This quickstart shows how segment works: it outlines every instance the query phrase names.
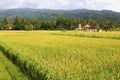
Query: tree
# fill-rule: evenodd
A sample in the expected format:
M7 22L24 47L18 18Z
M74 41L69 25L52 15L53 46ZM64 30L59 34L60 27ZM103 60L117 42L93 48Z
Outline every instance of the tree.
M7 18L5 15L3 18L3 23L6 25L8 23Z
M29 25L25 25L25 30L27 30L28 31L33 30L33 25L31 24Z
M107 32L110 28L109 22L110 23L109 21L106 21L102 23L102 29L103 29Z
M0 30L5 30L6 28L7 22L8 24L7 18L8 17L4 16L2 21L0 23Z
M62 17L61 17L57 19L56 23L57 29L65 29L65 19Z
M42 26L42 25L41 21L34 20L33 23L33 30L40 30Z
M26 21L25 19L22 19L17 16L16 16L14 20L14 25L13 29L16 30L24 30L25 29Z
M6 28L4 23L2 21L0 24L0 30L5 30Z

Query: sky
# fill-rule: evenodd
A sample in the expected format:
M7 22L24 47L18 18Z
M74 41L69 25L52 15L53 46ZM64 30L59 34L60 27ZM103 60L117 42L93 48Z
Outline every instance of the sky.
M119 9L120 4L120 0L4 0L0 1L0 9L4 9L19 8L30 8L39 9L37 8L42 9L61 9L65 10L80 9L88 9L97 10L101 10L106 9L104 10L108 9L106 10L111 10L115 11L120 12L120 7Z

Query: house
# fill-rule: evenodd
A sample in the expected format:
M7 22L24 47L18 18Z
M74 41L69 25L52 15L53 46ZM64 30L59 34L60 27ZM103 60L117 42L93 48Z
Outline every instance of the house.
M13 28L14 24L13 23L9 23L5 26L10 30Z
M91 32L94 32L95 31L95 27L87 24L84 26L83 25L83 30Z

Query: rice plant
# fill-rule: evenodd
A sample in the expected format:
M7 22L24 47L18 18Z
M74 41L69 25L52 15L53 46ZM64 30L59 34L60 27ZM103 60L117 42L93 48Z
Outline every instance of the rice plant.
M3 51L8 51L8 54L5 54L13 61L14 59L16 64L17 63L25 73L28 73L29 77L30 77L35 80L119 80L120 78L120 40L116 39L103 38L106 37L117 36L115 35L119 36L120 32L112 32L104 33L106 32L100 33L89 33L91 34L84 32L67 32L63 33L59 31L39 31L33 32L35 31L23 32L16 32L12 31L14 32L1 32L0 35L0 45L6 49ZM83 34L88 36L91 35L99 35L104 37L102 38L90 38L92 37L87 38L83 37L65 36L63 36L67 34L71 34L71 35L75 34L79 35ZM62 35L50 35L52 34L64 34Z

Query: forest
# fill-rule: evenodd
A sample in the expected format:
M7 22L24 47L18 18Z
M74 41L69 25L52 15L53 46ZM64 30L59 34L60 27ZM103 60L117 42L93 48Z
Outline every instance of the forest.
M34 20L30 19L26 19L18 16L15 16L12 22L9 22L9 21L5 15L2 20L0 22L0 30L74 30L79 27L78 26L80 23L82 26L82 27L87 24L92 26L96 28L94 29L102 29L106 31L110 30L110 31L114 30L119 31L120 29L120 23L116 23L111 21L106 20L105 22L105 20L103 21L91 19L76 18L72 17L74 18L58 17L57 19L53 20L42 20L32 19Z

